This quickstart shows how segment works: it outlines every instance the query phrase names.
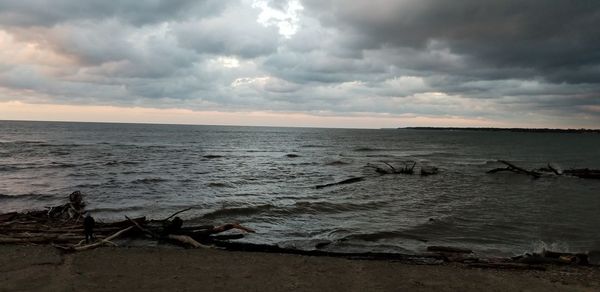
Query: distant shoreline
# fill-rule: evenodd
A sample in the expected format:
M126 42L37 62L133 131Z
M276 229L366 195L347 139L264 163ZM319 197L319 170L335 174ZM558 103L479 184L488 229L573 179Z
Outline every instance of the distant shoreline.
M600 134L600 129L569 129L547 128L505 128L483 127L404 127L398 129L421 130L435 130L458 131L479 131L502 132L522 132L545 133L593 133Z

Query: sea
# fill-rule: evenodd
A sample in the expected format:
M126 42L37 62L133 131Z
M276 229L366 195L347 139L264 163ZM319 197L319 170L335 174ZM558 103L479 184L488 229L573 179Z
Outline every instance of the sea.
M527 169L545 167L550 164L558 168L600 168L600 135L593 133L556 133L399 129L340 129L93 123L0 121L0 213L40 209L64 203L71 192L78 190L84 193L88 211L99 221L123 220L125 215L159 219L186 208L193 208L179 215L188 224L217 224L236 222L257 230L239 241L269 244L305 250L316 249L346 252L368 252L423 253L428 246L437 245L469 248L478 253L495 256L506 256L547 249L569 252L583 252L600 249L600 180L548 175L538 178L510 172L486 173L491 169L502 167L498 160L506 160ZM389 168L386 163L398 169L416 163L414 174L379 174L375 168ZM419 175L421 167L439 169L439 174L425 176ZM319 188L315 187L360 177L361 181Z

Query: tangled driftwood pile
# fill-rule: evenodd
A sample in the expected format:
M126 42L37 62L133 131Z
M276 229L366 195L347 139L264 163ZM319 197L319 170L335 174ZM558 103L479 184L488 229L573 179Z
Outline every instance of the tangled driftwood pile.
M129 238L144 237L161 241L170 242L188 247L203 247L216 241L241 238L244 234L220 235L215 234L232 229L237 229L246 232L254 232L253 230L235 223L218 226L207 225L199 226L183 226L183 221L175 215L190 209L182 210L162 220L148 220L144 217L131 219L125 216L125 220L121 221L108 223L96 222L88 220L84 220L85 206L80 192L74 192L69 197L69 202L63 205L53 207L48 210L22 213L13 212L0 215L0 243L23 244L51 244L64 250L73 251L85 250L104 245L116 245L113 240L125 237ZM85 233L91 227L94 240L86 243Z
M401 167L395 167L387 162L381 162L388 167L387 168L372 164L368 163L366 167L374 169L376 173L381 175L392 174L406 174L410 175L414 174L415 167L418 163L414 161L405 161ZM426 176L436 174L439 172L439 168L431 166L426 166L422 165L420 169L420 176Z

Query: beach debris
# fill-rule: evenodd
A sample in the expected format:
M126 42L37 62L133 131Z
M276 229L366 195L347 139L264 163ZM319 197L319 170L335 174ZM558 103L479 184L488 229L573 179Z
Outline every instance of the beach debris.
M69 202L65 204L59 206L51 207L47 212L48 217L52 218L71 219L78 221L83 216L84 212L85 204L83 201L83 194L79 191L75 191L69 195Z
M487 173L495 173L505 171L510 171L516 173L525 174L531 176L536 179L541 177L543 173L551 174L557 176L573 176L586 179L600 179L600 169L591 169L587 168L581 169L571 169L563 170L549 163L544 167L532 170L527 170L514 164L504 160L498 160L498 162L506 165L506 167L497 168L487 171Z
M363 179L364 181L364 177L353 177L341 181L327 184L319 185L315 186L316 189L320 189L333 186L340 185L349 184L362 181Z
M126 237L131 238L145 237L153 240L170 242L184 246L196 248L211 245L216 241L224 241L242 238L244 234L235 234L212 237L217 234L228 230L235 229L248 233L255 232L254 230L236 223L231 223L220 225L184 226L184 221L177 215L192 208L187 208L177 212L162 220L147 220L146 217L132 218L125 216L126 220L108 223L96 221L89 213L80 221L85 212L83 198L81 192L74 192L69 197L69 203L51 208L47 211L32 211L21 213L13 212L0 215L0 244L50 244L64 251L83 251L106 245L116 246L113 240Z
M514 262L526 264L548 264L571 265L590 265L589 258L593 256L593 252L587 253L573 253L559 252L544 250L540 253L527 253L523 255L510 258Z

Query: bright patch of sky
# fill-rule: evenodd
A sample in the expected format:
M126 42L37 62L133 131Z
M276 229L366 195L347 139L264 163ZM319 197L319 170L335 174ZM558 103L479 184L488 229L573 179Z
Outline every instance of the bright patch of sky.
M267 1L263 0L254 0L252 7L257 8L261 10L257 20L258 22L266 27L273 26L278 27L279 34L287 38L291 38L298 31L299 27L300 13L304 8L298 0L294 0L288 1L286 8L283 10L271 7Z

